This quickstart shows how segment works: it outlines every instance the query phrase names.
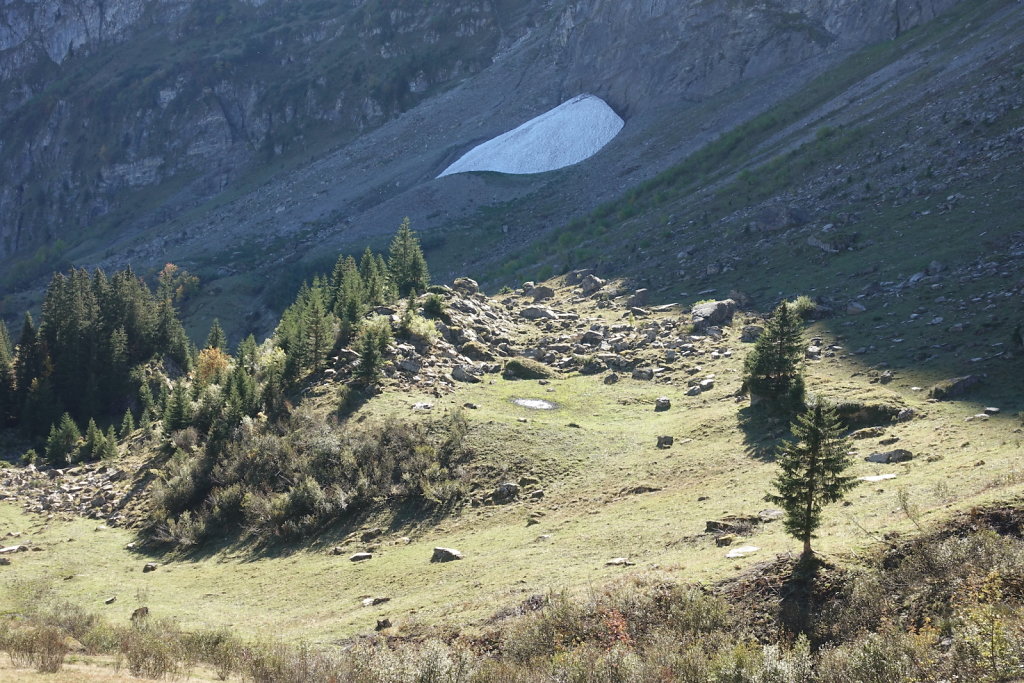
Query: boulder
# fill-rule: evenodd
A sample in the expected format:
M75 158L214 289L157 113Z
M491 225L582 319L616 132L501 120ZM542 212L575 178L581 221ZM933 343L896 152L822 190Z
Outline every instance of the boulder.
M580 269L568 273L565 277L565 285L572 286L582 283L583 279L592 274L592 270L588 269Z
M532 289L530 293L533 295L533 299L535 303L555 297L555 290L548 286L537 286Z
M580 283L580 287L584 295L589 295L597 291L606 284L606 281L592 274L589 274L581 279Z
M929 397L939 400L943 400L960 397L978 385L982 383L982 378L975 375L969 375L963 377L953 378L939 383L933 386L929 392Z
M473 371L478 369L477 368L460 364L453 367L451 375L454 380L467 383L478 383L482 381Z
M430 561L433 563L460 560L464 557L461 551L453 548L435 547Z
M554 372L546 366L536 361L525 358L514 358L507 362L502 372L503 376L507 379L547 379L554 376Z
M886 464L892 464L905 462L913 459L913 454L909 451L905 449L895 449L895 450L884 452L877 452L870 455L864 459L868 462Z
M466 295L471 295L479 292L479 284L474 280L467 277L462 277L454 279L451 287L461 294Z
M499 503L508 502L518 497L520 489L518 484L510 482L499 484L492 493L491 496L494 501Z
M548 308L537 306L531 306L523 309L520 314L524 318L529 320L550 319L557 319L558 315L555 312Z
M712 326L720 326L730 323L736 310L736 302L730 299L715 301L698 304L691 309L691 320L696 330L703 331Z
M757 341L761 337L764 332L764 327L759 325L747 325L742 328L740 340L746 343L752 343Z
M645 305L647 303L649 291L643 287L642 289L638 289L631 295L627 301L627 307L631 308Z
M653 380L655 375L655 370L652 368L638 368L632 371L632 377L634 380L647 381Z
M668 411L671 407L671 400L667 397L658 397L655 402L655 409L657 412Z

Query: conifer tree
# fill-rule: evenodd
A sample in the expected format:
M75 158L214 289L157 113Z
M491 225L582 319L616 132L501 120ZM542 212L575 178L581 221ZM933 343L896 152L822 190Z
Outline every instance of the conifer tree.
M94 419L90 417L87 427L85 437L85 442L81 450L82 459L87 460L95 460L99 458L103 449L105 438L102 431L98 427Z
M13 425L15 417L16 398L15 391L13 350L6 325L0 319L0 429Z
M787 303L783 302L768 320L764 331L745 360L743 388L753 399L766 399L778 404L794 407L803 403L804 387L799 365L803 352L802 322Z
M784 527L789 534L803 543L803 557L808 560L812 554L811 541L821 522L823 507L838 501L856 484L855 478L844 473L852 463L849 440L842 436L843 427L835 411L825 408L819 401L798 416L791 428L797 441L787 443L780 449L778 463L781 471L773 482L776 493L767 495L766 500L781 507L786 513Z
M46 443L45 454L48 463L53 467L63 467L68 465L74 458L78 450L81 437L79 429L69 414L65 412L59 422L52 426Z
M217 318L215 318L212 323L206 342L205 348L223 350L227 348L227 342L226 337L221 327Z
M125 410L125 413L121 423L120 436L123 439L127 438L135 429L134 419L130 408Z
M342 341L347 342L355 333L366 311L368 300L368 291L353 258L347 257L342 265L334 312L340 321L340 331L339 335Z
M426 262L419 241L411 227L409 219L405 218L400 226L389 247L389 260L388 265L391 277L396 287L399 297L406 297L412 292L423 293L429 284L429 274Z
M114 459L118 455L117 440L113 425L110 425L104 437L102 446L97 454L97 459L104 460Z
M175 385L173 390L168 399L163 419L165 434L186 428L191 424L193 412L188 390L184 382L179 381Z
M377 318L364 326L360 334L358 346L358 352L360 356L358 375L361 380L367 383L375 382L380 376L387 348L392 339L390 325L386 319Z
M27 399L34 380L43 374L46 363L45 356L45 350L38 339L34 322L30 313L26 312L24 318L21 334L19 338L14 368L19 405L23 406Z
M322 283L315 282L311 289L308 304L303 312L302 325L304 329L303 339L304 349L304 356L309 367L319 370L322 366L328 352L334 344L335 324L335 317L327 307L325 288Z

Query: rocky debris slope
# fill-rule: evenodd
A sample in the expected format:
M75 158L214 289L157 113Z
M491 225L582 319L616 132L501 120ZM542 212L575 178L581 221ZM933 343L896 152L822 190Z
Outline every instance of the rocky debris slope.
M104 463L90 463L67 468L39 470L33 464L25 468L0 470L0 500L16 502L27 511L48 516L61 515L74 515L103 521L112 526L129 526L137 521L135 513L136 501L132 491L134 479L116 466Z

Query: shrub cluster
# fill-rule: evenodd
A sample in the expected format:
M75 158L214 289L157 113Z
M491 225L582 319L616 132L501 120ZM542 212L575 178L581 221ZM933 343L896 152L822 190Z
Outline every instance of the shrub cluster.
M282 434L263 429L253 420L245 419L229 440L212 440L196 456L175 448L154 490L153 532L156 539L182 546L200 544L211 530L245 530L261 540L299 538L326 524L382 500L412 500L427 506L445 505L463 496L466 476L462 469L470 454L464 441L468 426L462 414L453 414L432 424L402 422L395 419L360 430L343 430L300 408L290 418Z

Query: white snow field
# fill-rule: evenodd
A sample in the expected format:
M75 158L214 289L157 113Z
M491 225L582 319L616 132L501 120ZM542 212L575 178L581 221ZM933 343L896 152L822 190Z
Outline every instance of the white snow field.
M473 171L488 171L512 174L531 174L554 170L578 163L594 155L616 136L624 125L624 121L600 98L589 94L581 94L551 110L532 119L512 130L473 148L441 173L438 177Z

